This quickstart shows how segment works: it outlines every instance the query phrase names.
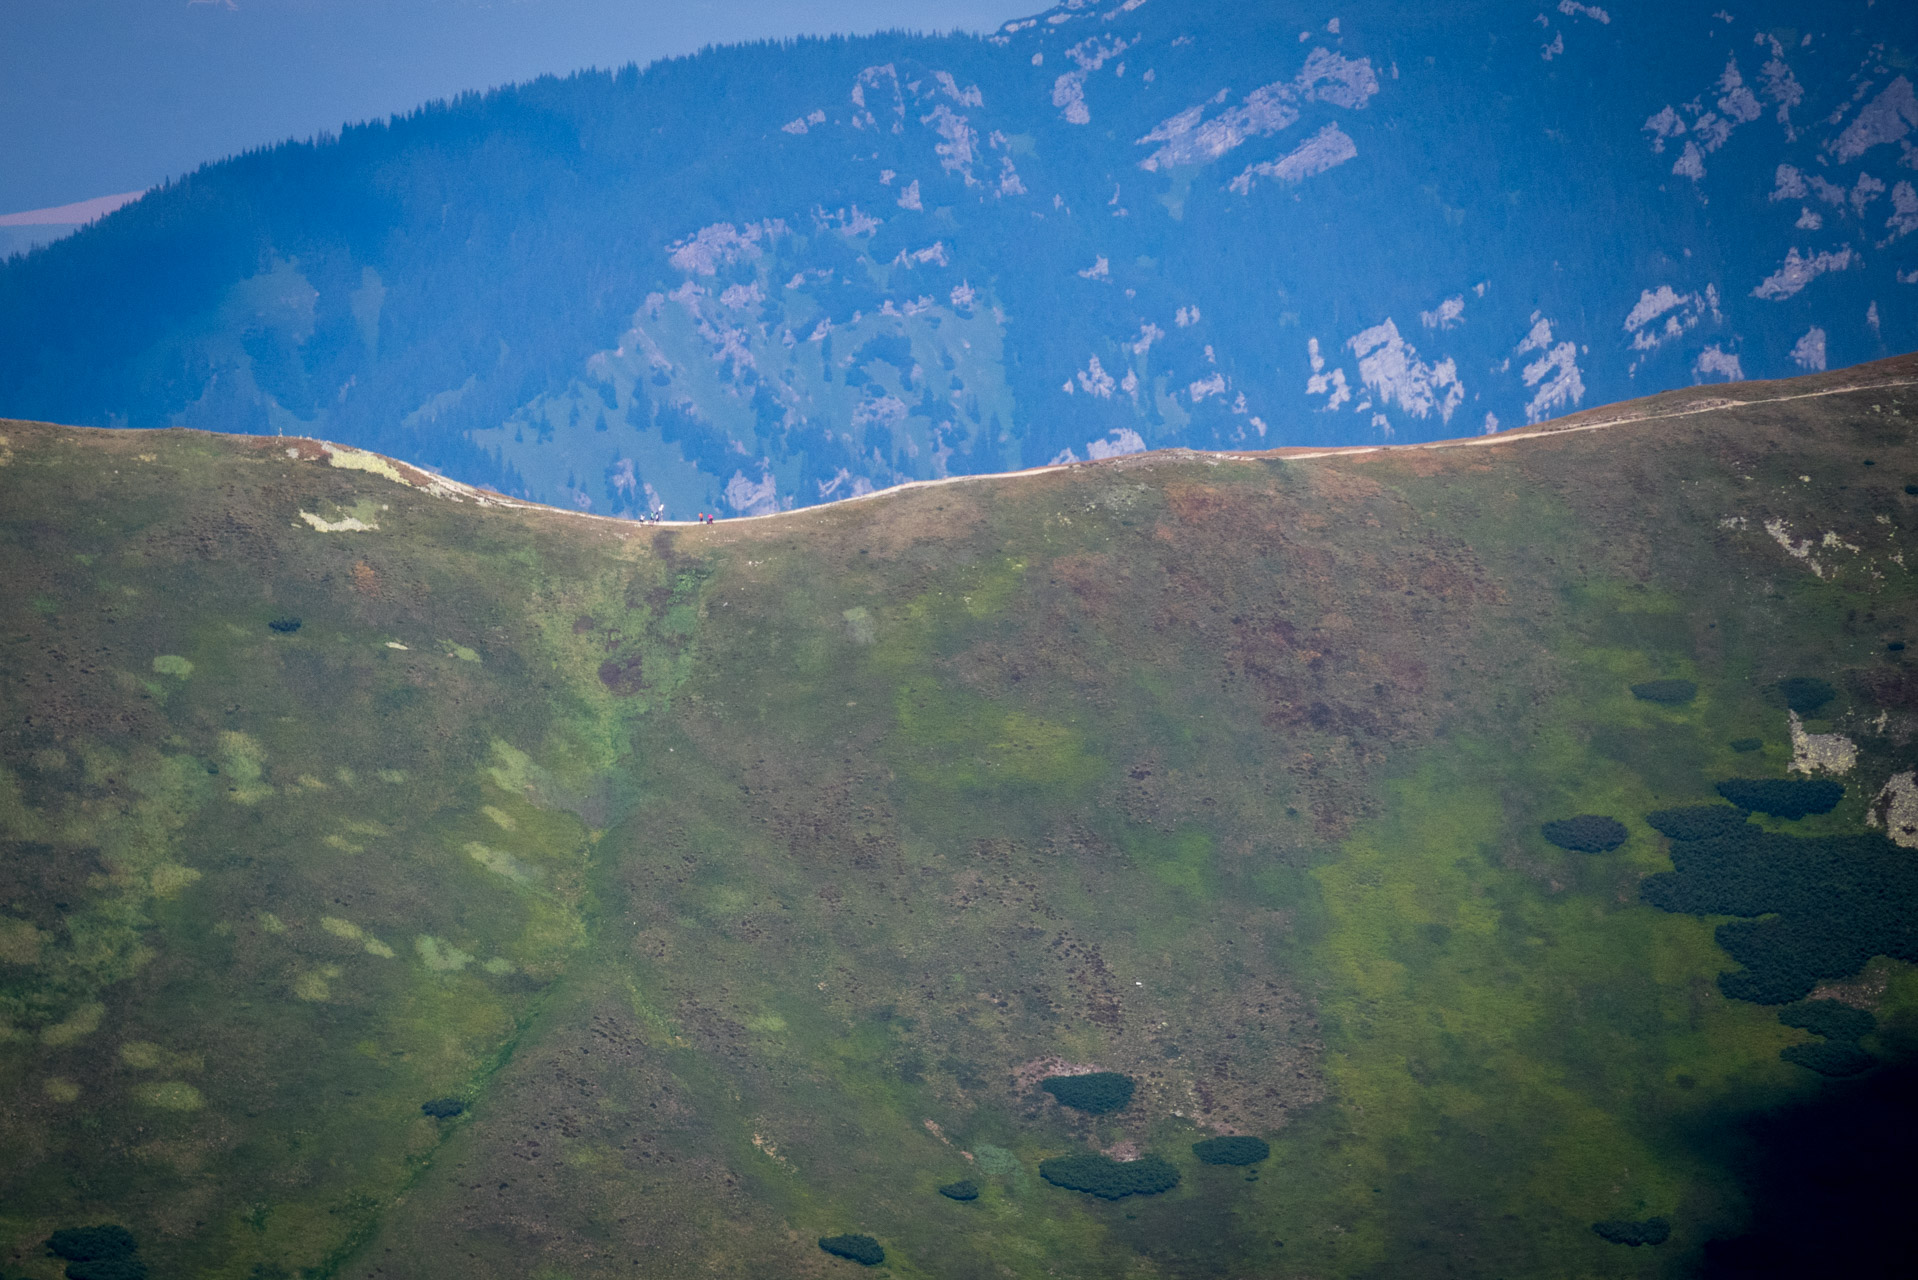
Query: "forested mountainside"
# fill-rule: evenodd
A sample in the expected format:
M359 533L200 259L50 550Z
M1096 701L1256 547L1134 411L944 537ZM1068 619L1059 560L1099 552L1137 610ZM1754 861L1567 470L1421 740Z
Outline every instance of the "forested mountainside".
M1351 3L1333 12L1199 0L1073 0L986 37L836 39L712 50L690 59L517 86L211 165L0 271L0 413L92 424L296 434L356 443L519 494L602 513L772 511L917 479L1178 445L1206 448L1416 440L1465 435L1695 382L1832 368L1918 345L1918 9L1866 1L1706 4Z
M251 1280L845 1276L861 1260L903 1278L1874 1276L1900 1273L1918 1133L1918 598L1906 539L1918 535L1918 358L1789 382L1684 391L1480 441L1320 456L1151 454L937 485L718 526L651 527L510 502L362 451L304 440L0 425L0 1081L0 1272L40 1280Z

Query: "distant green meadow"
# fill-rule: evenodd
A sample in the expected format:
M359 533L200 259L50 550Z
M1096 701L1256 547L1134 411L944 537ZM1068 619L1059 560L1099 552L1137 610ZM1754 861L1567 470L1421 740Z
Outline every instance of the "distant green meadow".
M1918 803L1914 585L1901 540L1918 530L1909 388L1877 387L1476 447L1293 459L1147 455L1026 476L931 487L762 520L665 529L494 504L380 460L297 441L0 426L0 1271L11 1277L830 1276L1687 1276L1755 1224L1741 1118L1842 1097L1901 1068L1918 1027Z

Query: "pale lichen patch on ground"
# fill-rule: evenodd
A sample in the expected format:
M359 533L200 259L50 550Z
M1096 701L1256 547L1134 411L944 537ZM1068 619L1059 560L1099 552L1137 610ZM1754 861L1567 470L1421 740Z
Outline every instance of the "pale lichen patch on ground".
M474 956L431 935L421 935L415 939L415 949L428 969L439 972L458 972L473 962Z
M301 1000L312 1002L324 1002L330 998L330 982L340 977L343 971L337 966L326 965L317 970L309 971L298 976L293 983L293 993Z
M326 532L355 532L378 531L378 524L362 520L358 515L347 515L338 520L330 521L314 513L303 510L299 513L301 519L317 531Z
M40 1035L41 1042L50 1047L61 1047L77 1042L97 1031L105 1015L105 1005L95 1002L83 1005L61 1022L45 1028Z
M329 933L347 942L359 944L366 953L382 958L393 958L395 954L392 948L377 938L368 934L359 926L343 918L327 916L320 919L321 927Z
M0 917L0 962L22 966L29 966L37 963L45 936L29 922L9 917Z
M1765 522L1765 529L1787 554L1806 563L1818 577L1823 578L1825 574L1823 566L1810 556L1814 543L1809 539L1793 540L1789 524L1780 517Z
M201 1071L204 1067L203 1055L175 1053L152 1041L130 1041L121 1045L117 1055L122 1063L134 1069L160 1071L174 1074Z
M168 1081L137 1085L133 1091L134 1099L144 1105L158 1109L178 1111L192 1111L201 1109L205 1105L202 1095L194 1086L181 1081Z
M1800 773L1826 772L1842 776L1856 765L1857 747L1851 740L1839 734L1813 734L1806 731L1798 714L1789 711L1789 723L1793 752L1790 769Z
M530 883L538 876L535 871L509 853L495 849L476 841L465 843L464 849L468 856L490 871L518 883Z
M202 878L202 873L197 869L173 862L163 862L151 870L148 879L151 890L155 896L164 899L172 898L184 889Z

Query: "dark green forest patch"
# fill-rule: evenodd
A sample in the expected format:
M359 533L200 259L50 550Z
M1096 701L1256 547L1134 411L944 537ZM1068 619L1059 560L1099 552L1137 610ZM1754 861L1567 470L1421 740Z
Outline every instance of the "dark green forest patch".
M1116 1200L1131 1196L1160 1194L1176 1187L1181 1179L1177 1169L1161 1157L1148 1155L1132 1161L1118 1161L1101 1154L1080 1154L1041 1161L1040 1176L1052 1185L1109 1200Z
M1801 715L1813 715L1837 696L1837 690L1830 682L1815 677L1797 676L1781 680L1775 688L1789 709Z
M1050 1077L1041 1082L1041 1089L1050 1094L1063 1106L1092 1115L1105 1115L1121 1110L1130 1104L1136 1086L1129 1076L1112 1072L1094 1072L1080 1075Z
M1690 702L1697 696L1698 686L1695 681L1683 679L1658 679L1637 683L1631 686L1632 695L1639 700L1668 705L1682 705Z
M1601 815L1582 815L1546 822L1540 827L1545 840L1558 847L1571 851L1596 854L1608 852L1625 842L1628 830L1614 818Z
M1651 876L1641 886L1643 900L1666 911L1742 917L1718 926L1716 941L1743 969L1720 974L1719 985L1728 997L1777 1006L1804 998L1819 982L1850 977L1876 954L1918 962L1918 861L1877 833L1798 838L1717 816L1716 806L1652 814L1653 825L1693 837L1672 839L1673 871ZM1822 812L1831 808L1791 798L1768 797L1761 801L1777 808Z
M1790 820L1827 813L1834 809L1844 794L1843 784L1827 779L1729 779L1716 784L1719 794L1740 809L1760 812Z
M848 1233L818 1239L818 1247L829 1254L867 1266L876 1266L884 1262L886 1252L875 1238L866 1234Z
M1270 1156L1270 1146L1265 1140L1250 1136L1237 1135L1211 1138L1195 1143L1192 1148L1194 1155L1203 1163L1210 1165L1245 1166L1265 1161Z

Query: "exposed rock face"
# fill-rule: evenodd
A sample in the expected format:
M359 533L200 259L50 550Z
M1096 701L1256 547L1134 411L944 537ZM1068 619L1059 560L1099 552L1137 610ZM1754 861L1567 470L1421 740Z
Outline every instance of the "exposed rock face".
M219 166L116 210L96 228L0 273L0 412L100 425L181 426L350 440L498 489L597 514L769 514L913 481L1173 446L1215 449L1414 441L1497 430L1678 386L1824 370L1918 345L1918 224L1909 5L1880 3L1806 45L1754 15L1671 6L1621 16L1573 1L1529 7L1484 0L1423 8L1366 0L1302 29L1287 8L1206 0L1068 3L983 37L888 37L711 51L684 62L514 88ZM1839 573L1855 553L1773 513L1772 535L1808 574Z

